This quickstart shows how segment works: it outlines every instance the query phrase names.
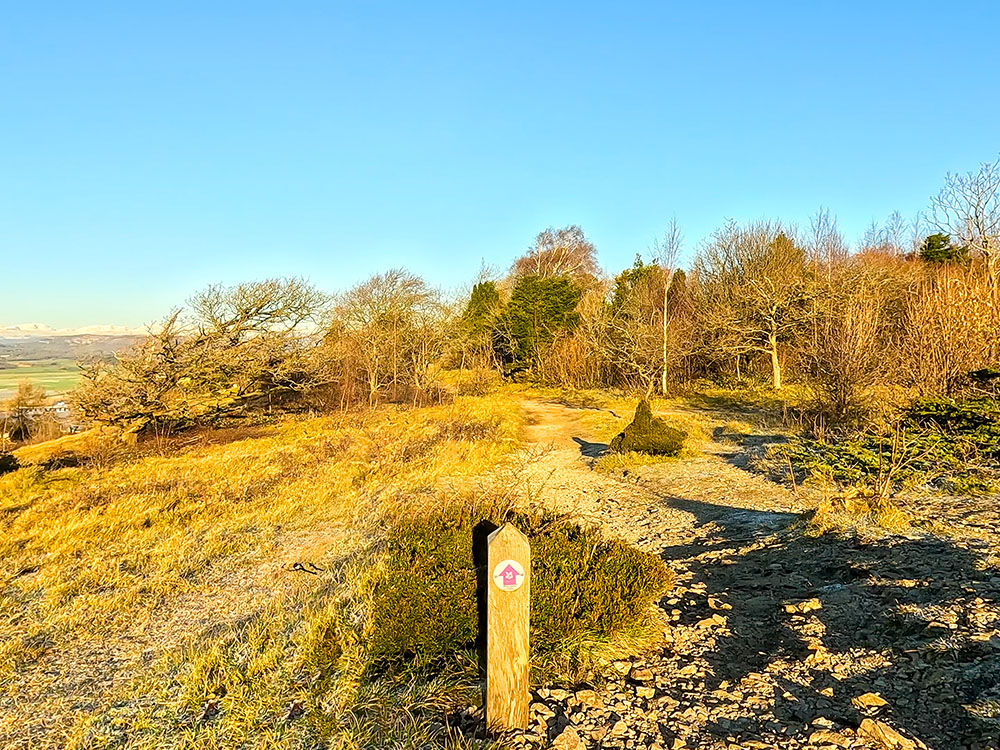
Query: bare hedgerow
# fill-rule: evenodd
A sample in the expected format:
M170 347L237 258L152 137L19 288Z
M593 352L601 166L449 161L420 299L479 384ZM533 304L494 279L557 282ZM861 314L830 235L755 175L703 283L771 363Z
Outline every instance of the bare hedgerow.
M802 355L808 381L816 395L818 408L825 418L838 422L860 415L865 406L869 389L881 381L885 373L883 354L889 332L888 312L891 302L884 285L876 278L855 276L831 282L823 298L817 301L811 335L804 343Z
M992 293L992 278L983 268L975 266L969 269L945 267L935 276L914 286L906 300L898 343L901 370L907 384L912 385L923 396L949 394L968 372L984 367L995 366L1000 359L1000 329L998 323L997 299Z

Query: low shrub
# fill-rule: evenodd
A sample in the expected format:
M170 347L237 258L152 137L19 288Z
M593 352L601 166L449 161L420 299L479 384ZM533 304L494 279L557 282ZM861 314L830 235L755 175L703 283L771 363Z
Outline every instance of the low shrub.
M400 519L388 532L384 559L372 586L368 644L374 657L391 657L400 655L437 656L475 647L478 632L477 571L473 551L474 539L484 551L486 535L507 519L528 535L532 544L531 639L534 658L546 659L568 644L591 638L597 640L608 639L642 622L650 607L669 587L673 575L659 558L618 541L605 539L594 529L580 527L568 519L541 514L512 514L454 506L432 517Z
M15 471L19 468L19 463L16 457L10 453L0 453L0 475Z
M884 494L908 484L927 483L956 492L968 491L981 492L996 491L1000 477L1000 399L989 395L959 399L927 399L914 402L891 431L861 433L833 442L799 438L777 449L806 476L820 476L841 485L880 488Z
M477 628L477 577L472 555L472 539L477 520L472 516L450 508L439 517L401 519L389 530L383 562L377 571L372 592L368 648L376 657L403 654L435 655L474 646Z
M653 416L648 400L642 400L638 404L632 421L623 432L613 438L610 444L611 449L617 452L626 452L630 451L660 455L675 456L682 450L687 433L669 425L663 419Z

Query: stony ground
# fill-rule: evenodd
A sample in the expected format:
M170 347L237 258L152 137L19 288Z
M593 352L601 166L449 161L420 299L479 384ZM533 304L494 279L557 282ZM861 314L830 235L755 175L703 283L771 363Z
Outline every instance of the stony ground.
M737 443L706 440L693 457L609 473L592 468L605 447L587 429L586 409L526 399L529 424L525 437L536 455L530 473L545 500L603 525L607 531L662 556L678 574L678 585L659 605L664 624L662 643L651 652L614 663L582 684L544 686L533 694L530 729L518 743L563 748L726 748L935 748L939 750L1000 748L1000 574L992 565L998 542L995 497L976 500L920 497L911 504L919 516L946 521L947 533L920 531L877 537L808 536L802 532L802 514L818 503L818 496L780 486L747 468L747 456L767 439L751 435ZM701 411L703 418L721 425L727 415Z

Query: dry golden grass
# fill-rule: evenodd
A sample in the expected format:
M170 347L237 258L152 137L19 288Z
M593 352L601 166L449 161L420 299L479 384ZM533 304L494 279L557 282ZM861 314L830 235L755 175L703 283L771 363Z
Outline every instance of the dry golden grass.
M65 458L69 456L90 455L97 451L106 450L114 446L116 434L111 432L103 432L95 429L65 436L39 443L26 445L15 450L13 454L21 464L31 465L44 463L51 460Z
M840 533L851 532L866 536L880 536L885 533L901 533L913 526L913 519L899 504L890 498L863 494L854 490L829 497L822 502L806 523L804 529L809 535L817 535L829 532Z
M369 413L284 421L251 437L211 445L211 439L166 442L156 450L102 458L97 464L47 471L33 465L0 478L0 742L3 747L241 747L300 747L321 739L345 746L357 746L371 726L343 718L344 708L357 702L359 657L352 649L354 611L366 543L386 518L435 501L445 486L487 472L515 447L521 416L513 399L495 393L487 398L460 397L451 405L417 409L382 408ZM409 732L402 716L391 731Z

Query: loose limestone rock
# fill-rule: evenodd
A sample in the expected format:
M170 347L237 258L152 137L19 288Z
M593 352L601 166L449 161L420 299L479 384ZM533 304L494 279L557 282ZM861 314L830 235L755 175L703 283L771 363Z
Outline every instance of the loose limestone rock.
M853 705L860 709L876 708L888 705L888 702L877 693L868 692L852 699Z
M913 750L927 747L922 743L905 737L885 723L867 718L861 722L858 731L858 735L879 747L886 748L886 750Z
M822 604L818 598L812 598L801 602L785 605L785 611L790 614L799 613L806 613L817 610L822 609Z
M648 668L636 667L631 670L629 677L632 681L639 683L645 683L652 682L654 678L653 674Z
M575 696L575 700L582 705L591 708L604 708L604 703L594 690L585 689L576 691Z
M847 748L851 746L852 740L844 735L834 731L826 729L821 729L812 733L809 737L809 742L816 745L829 745L838 747Z
M586 744L573 727L567 726L555 739L552 743L552 747L556 750L584 750Z

